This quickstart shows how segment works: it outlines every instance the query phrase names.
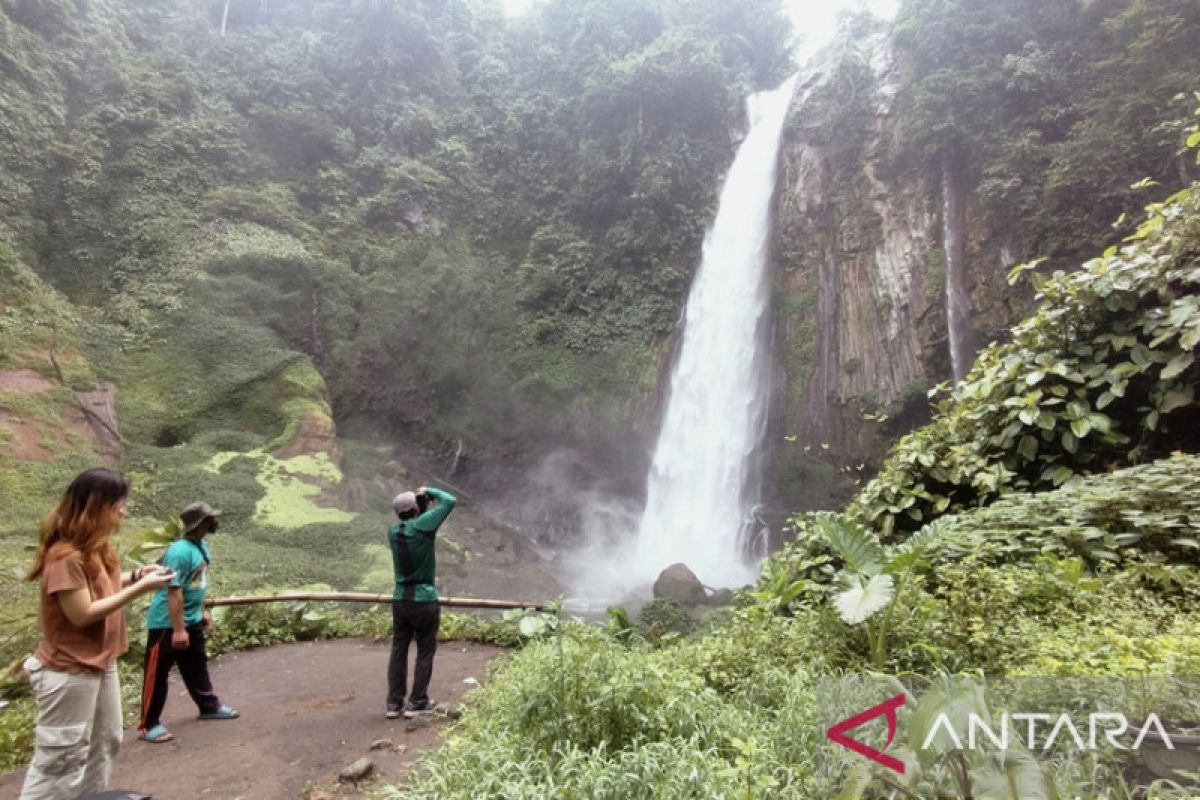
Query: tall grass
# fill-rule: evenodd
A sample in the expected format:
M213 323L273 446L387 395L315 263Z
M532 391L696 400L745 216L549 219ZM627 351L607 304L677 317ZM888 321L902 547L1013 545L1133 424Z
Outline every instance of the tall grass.
M690 798L807 797L832 791L834 776L825 774L815 760L819 734L811 672L793 659L796 646L808 647L810 630L798 621L778 619L755 623L740 620L716 633L659 648L644 644L626 646L594 629L566 623L552 639L528 645L511 657L496 678L473 695L460 727L449 738L445 748L427 757L407 785L387 791L387 798Z

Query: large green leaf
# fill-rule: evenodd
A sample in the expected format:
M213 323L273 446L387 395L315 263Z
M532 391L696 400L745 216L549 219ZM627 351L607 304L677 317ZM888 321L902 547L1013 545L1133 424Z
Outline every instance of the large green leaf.
M938 540L945 523L941 519L927 525L911 537L899 545L892 548L884 568L885 573L895 575L901 574L913 568L922 561L926 553Z
M909 747L915 751L922 766L927 769L946 753L958 750L969 730L969 717L973 714L991 727L991 716L985 698L983 684L968 676L943 676L938 678L930 688L919 700L908 723L907 734ZM939 719L943 716L960 740L956 742ZM927 738L929 747L925 747Z
M548 626L546 618L540 615L536 616L531 615L521 618L519 625L519 630L522 636L529 638L537 637L547 632Z
M1180 408L1190 405L1194 399L1194 386L1188 386L1183 389L1175 389L1165 392L1159 412L1163 415L1168 414Z
M1030 754L1022 750L1007 750L996 755L990 764L971 773L976 800L1057 800L1057 795L1052 782L1047 781L1041 767Z
M862 576L843 573L843 581L848 588L834 596L834 604L842 620L848 624L854 625L864 621L888 606L894 597L895 589L893 578L889 575L880 574L874 575L864 584Z
M1186 370L1194 361L1194 354L1190 352L1184 352L1173 357L1161 371L1160 376L1161 380L1170 380L1176 378Z
M817 519L817 527L829 545L842 560L847 569L867 575L877 575L882 571L884 560L883 547L874 535L858 524L851 522L841 515L830 513L821 513Z

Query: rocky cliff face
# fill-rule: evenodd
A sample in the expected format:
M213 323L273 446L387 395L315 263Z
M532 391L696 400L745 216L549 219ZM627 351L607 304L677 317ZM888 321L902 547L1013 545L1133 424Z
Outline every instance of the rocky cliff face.
M978 344L1005 329L1011 317L1004 277L1013 257L950 165L941 175L906 164L894 156L894 143L907 99L901 90L903 69L883 41L829 50L819 59L821 75L797 96L786 134L773 257L777 284L776 349L780 357L782 395L776 404L774 461L781 504L817 507L835 501L886 449L895 438L925 419L927 389L953 376L948 308L961 313L954 340L968 368ZM948 284L964 290L957 304L948 303Z

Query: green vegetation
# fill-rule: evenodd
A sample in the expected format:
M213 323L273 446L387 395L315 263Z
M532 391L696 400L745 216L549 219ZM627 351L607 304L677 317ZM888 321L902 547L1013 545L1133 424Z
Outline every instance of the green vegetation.
M1147 219L1126 247L1111 249L1076 272L1035 279L1040 304L1034 314L1013 330L1011 342L984 349L965 383L938 403L934 423L903 438L851 509L886 534L910 532L944 513L983 505L1012 490L1036 490L1059 486L1078 475L1159 459L1173 450L1199 451L1196 390L1200 377L1195 351L1200 342L1200 267L1196 259L1200 246L1200 192L1192 188L1150 208Z
M32 540L41 516L48 510L47 499L56 495L78 471L94 464L95 455L76 427L65 424L67 416L78 416L77 404L71 391L96 389L96 375L91 363L80 354L79 312L53 292L21 259L11 247L0 240L0 374L12 373L18 382L0 386L0 504L0 563L11 566L27 560L21 544ZM16 567L0 570L0 591L11 597L20 580ZM53 346L68 386L63 387L47 355ZM6 536L17 534L21 543L4 541Z
M532 798L558 795L615 798L719 796L737 797L786 796L803 786L817 734L809 673L794 664L793 648L802 643L790 627L765 628L743 624L704 640L680 642L661 650L641 644L628 647L589 627L568 623L547 641L528 645L510 659L500 674L475 693L457 734L405 789L388 797L489 797Z
M136 484L126 559L150 557L138 535L202 496L224 508L215 592L313 586L382 590L391 580L382 514L336 509L341 485L361 499L390 461L388 449L352 442L338 470L334 429L439 447L457 438L498 459L553 444L596 444L628 429L630 403L651 394L748 90L776 83L789 71L784 20L774 0L548 0L513 22L488 0L233 3L224 37L208 0L0 2L0 212L0 370L31 369L53 388L0 393L0 411L35 422L45 460L14 457L18 426L0 440L0 588L10 600L1 661L29 650L34 587L17 582L37 520L73 473L97 460L91 445L63 429L75 392L112 381L125 442L121 464ZM1197 574L1200 188L1155 203L1126 243L1070 274L1029 272L1039 305L1006 343L989 347L958 389L938 388L934 421L902 440L844 513L793 517L793 542L769 560L736 609L698 623L670 603L648 605L637 622L615 608L603 629L551 615L447 619L444 634L522 646L473 698L460 726L396 796L449 798L998 796L1167 797L1184 793L1131 775L1122 757L1056 751L1002 773L993 753L974 761L943 749L917 759L903 788L825 757L821 726L862 708L863 691L841 678L873 670L936 676L903 719L947 708L998 709L987 680L1004 676L1192 676L1200 672ZM1137 201L1133 180L1188 185L1196 169L1182 146L1200 136L1164 99L1196 89L1197 4L1184 1L909 0L892 35L911 71L900 90L910 102L880 168L961 171L993 215L1057 265L1071 263ZM835 165L832 202L864 157L873 115L868 57L844 44L817 102ZM214 650L387 630L387 619L296 604L222 614ZM811 366L815 290L796 284L778 306L791 374ZM33 719L27 697L0 713L0 768L24 761ZM775 460L790 494L827 475L812 454L784 447ZM883 221L863 215L831 221L847 250L869 251ZM804 267L804 237L784 224L776 243ZM936 251L917 263L931 292L946 266ZM446 539L446 565L465 564L468 553ZM863 396L857 410L876 419L890 410ZM45 352L54 343L66 388Z
M805 601L782 616L749 605L733 621L706 635L652 645L571 623L516 652L494 679L473 694L462 723L409 783L384 796L412 798L589 796L594 797L835 797L847 773L842 765L822 752L821 724L862 710L863 694L841 675L867 665L869 644L828 605ZM1198 666L1200 629L1173 603L1115 574L1100 580L1075 580L1068 565L1025 564L1019 569L988 570L975 565L942 577L945 588L933 593L914 583L897 597L887 667L920 670L986 668L994 675L1168 675ZM1121 761L1097 762L1079 753L1055 754L1050 767L1033 770L1062 796L1121 798ZM952 791L954 770L932 767L912 777L927 793ZM1146 621L1163 621L1157 634L1145 636ZM1035 597L1023 592L1029 584L1043 587ZM1193 599L1199 586L1192 577L1189 590Z
M906 0L894 27L893 40L912 71L905 87L913 106L903 117L894 157L939 172L947 164L967 178L1000 230L1010 233L1015 251L1050 257L1052 268L1071 267L1110 238L1114 219L1126 234L1143 201L1127 187L1145 177L1179 190L1198 175L1184 147L1191 94L1200 83L1194 43L1200 34L1200 9L1191 0L1108 0L1048 3L1037 0Z
M676 601L665 599L656 599L641 609L639 620L647 635L655 637L670 633L688 633L696 629L696 622L685 608Z
M991 348L930 424L898 445L883 471L844 514L799 514L791 522L794 540L765 562L759 584L742 594L734 616L697 635L650 638L614 609L604 630L568 622L544 628L478 693L445 749L425 759L423 771L388 797L885 797L900 794L947 797L1185 797L1196 793L1187 776L1158 782L1121 752L967 753L940 744L923 752L910 735L893 750L912 764L905 777L829 757L818 737L824 725L862 710L868 690L846 677L866 671L932 676L900 717L912 730L938 713L983 715L1046 698L1038 683L1001 687L1000 677L1120 677L1141 679L1141 696L1105 699L1133 713L1152 701L1190 720L1189 690L1148 679L1200 675L1200 576L1196 571L1200 447L1192 440L1194 401L1163 407L1168 392L1192 392L1197 257L1200 186L1152 209L1127 249L1109 252L1077 273L1038 281L1042 304L1005 345ZM976 454L975 473L1008 477L993 487L975 486L969 503L920 498L904 508L892 509L898 487L929 487L953 464L947 453ZM1096 400L1107 391L1106 425L1069 405ZM1072 475L1056 482L1051 468L1017 468L1040 457L1053 465L1071 458ZM914 458L915 443L945 442L933 459ZM679 619L670 607L647 608L647 622ZM1032 392L1045 407L1024 416ZM989 474L987 464L1013 465Z
M435 448L459 438L484 456L626 430L628 401L652 393L686 277L698 259L700 242L747 92L786 75L788 29L774 0L738 4L668 0L556 0L511 23L490 0L232 3L225 36L208 0L0 2L0 351L0 370L28 369L55 381L46 351L53 342L71 390L112 382L124 446L119 466L134 478L130 542L199 497L225 510L213 589L224 592L308 584L381 590L391 583L389 556L378 547L386 516L337 509L348 497L357 511L397 472L387 455L350 444L338 475L335 431ZM39 520L73 475L99 458L90 445L61 431L72 398L59 387L51 393L3 393L3 413L25 419L48 454L13 456L18 432L6 420L0 448L0 587L12 601L0 653L8 661L32 646L35 588L18 580ZM270 642L284 622L266 620L239 642ZM462 565L467 554L447 539L446 566Z
M4 235L39 274L105 324L91 331L89 356L117 380L128 439L171 446L215 428L277 431L279 403L261 403L261 383L305 353L328 382L332 403L344 430L402 435L436 448L459 437L483 454L622 430L628 400L654 391L660 357L699 247L747 91L781 81L788 71L788 27L775 0L729 4L672 0L554 0L511 22L489 0L389 0L342 7L305 0L232 5L224 37L207 1L78 4L49 0L0 6L6 79L0 105L15 146L0 163L5 196Z
M238 459L248 459L259 464L254 478L265 490L254 509L254 521L262 525L285 529L299 527L306 524L348 522L353 519L353 515L335 508L321 508L314 504L313 498L321 494L321 487L304 479L311 478L323 483L336 485L342 481L341 470L330 461L326 452L281 460L259 450L253 450L246 452L220 452L203 468L219 476L224 467Z
M1195 228L1197 189L1151 207L1148 220L1123 252L1113 250L1074 275L1039 281L1042 304L1015 332L1013 344L991 349L930 425L899 444L880 477L859 496L851 512L895 535L952 509L970 509L927 525L905 543L885 550L867 529L836 515L801 515L793 521L797 539L765 564L762 577L735 621L714 633L660 649L590 632L561 634L558 642L522 652L480 697L460 736L402 796L537 796L552 793L624 796L687 796L702 779L709 795L782 797L832 794L840 783L815 759L816 744L802 738L818 726L812 685L820 674L870 665L890 671L982 670L992 675L1194 675L1200 666L1200 629L1192 611L1200 586L1195 573L1197 457L1162 458L1174 449L1197 452L1191 439L1194 383L1194 275L1200 231ZM1137 790L1120 778L1120 760L1057 757L1052 768L1025 767L1023 796L1129 797ZM987 762L964 768L951 760L926 762L909 777L909 788L966 796L987 783ZM988 452L993 463L1008 465L996 487L977 485L969 503L920 496L954 465L948 453L981 460L961 472L987 476ZM576 691L591 702L576 723L539 745L540 708L570 708ZM753 698L753 729L740 724L747 689L772 684L781 666L792 694ZM982 688L960 682L926 698L943 710L964 696L983 698ZM1070 404L1104 400L1105 422ZM875 779L863 773L848 796L862 796ZM912 504L893 508L897 488L911 487ZM1057 481L1050 465L1070 459L1076 467ZM786 733L771 728L778 715L796 715ZM554 698L544 704L527 700L532 685ZM1094 474L1129 461L1150 463L1110 474ZM946 448L922 459L916 447L932 443ZM669 685L642 694L665 674ZM617 703L625 714L606 714L607 703ZM838 698L822 695L823 705L838 707ZM1017 469L1041 456L1043 466ZM1151 792L1172 796L1161 782ZM707 770L689 759L699 753Z
M938 521L938 546L944 558L960 557L993 564L1044 556L1077 557L1094 570L1111 563L1140 573L1147 580L1159 581L1166 590L1181 566L1193 561L1200 546L1194 536L1200 505L1196 495L1200 465L1199 457L1179 455L1145 465L1074 481L1056 491L1036 494L1013 493L986 507Z
M847 358L833 342L814 358L804 351L804 337L837 323L853 343L868 335L875 321L908 312L913 352L931 385L946 376L946 253L941 253L943 181L958 185L963 202L964 265L971 302L971 347L1007 337L1007 329L1030 311L1032 292L1005 287L998 264L1044 257L1042 273L1075 269L1085 258L1132 231L1145 202L1170 196L1200 176L1186 146L1193 93L1200 84L1194 42L1200 40L1200 13L1192 0L905 0L891 28L859 14L843 18L840 38L821 58L822 81L794 108L785 137L783 186L804 187L781 193L773 252L785 269L779 292L802 296L819 280L844 285L854 271L884 269L873 281L875 297L857 291L849 305L839 306L831 294L821 306L826 318L784 303L778 332L787 379L781 393L788 432L821 430L848 463L866 462L873 471L893 439L928 420L927 404L890 403L896 386L886 386L888 425L856 426L854 406L867 389L824 360ZM821 397L814 376L837 381L836 393ZM796 505L792 508L835 508L841 504ZM896 245L909 236L921 244ZM910 279L915 287L894 293Z

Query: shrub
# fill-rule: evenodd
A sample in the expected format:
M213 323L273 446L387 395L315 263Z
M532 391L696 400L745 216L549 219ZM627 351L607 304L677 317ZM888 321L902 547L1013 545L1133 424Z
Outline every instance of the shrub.
M1195 539L1200 512L1200 456L1178 456L1145 465L1077 480L1057 490L1035 494L1011 493L990 506L939 521L933 547L938 556L945 559L968 557L989 563L1030 559L1045 554L1080 556L1094 569L1104 563L1193 564L1200 551L1200 543Z
M384 796L412 798L509 798L586 797L592 798L763 797L801 798L831 792L834 778L814 765L817 730L810 672L795 663L793 622L777 619L763 624L742 622L733 630L664 648L625 645L600 632L567 622L554 638L527 646L513 655L494 679L471 695L460 727L450 736L447 747L426 757L407 785Z
M648 630L653 630L659 635L670 632L681 633L688 633L695 629L696 623L685 607L676 601L668 599L656 599L642 608L639 615L640 622Z

